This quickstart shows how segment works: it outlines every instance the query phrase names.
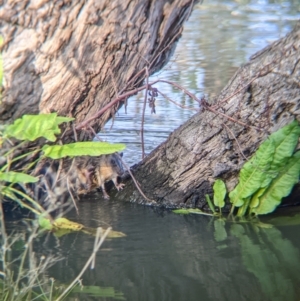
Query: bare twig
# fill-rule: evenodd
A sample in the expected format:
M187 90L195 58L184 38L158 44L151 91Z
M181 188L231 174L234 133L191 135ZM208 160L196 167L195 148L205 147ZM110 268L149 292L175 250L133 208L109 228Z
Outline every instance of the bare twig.
M123 161L122 157L118 154L117 154L122 163L123 164L130 175L136 187L140 193L147 201L152 203L156 203L156 201L152 200L147 197L146 196L141 189L140 186L135 178L132 173L129 166Z
M67 188L70 195L75 208L77 213L77 215L79 215L79 211L75 200L70 187L69 178L67 178Z
M258 78L259 78L259 75L255 77L244 86L242 87L233 94L224 99L218 103L212 106L212 108L217 109L215 108L219 108L221 104L225 103L234 96L241 92L243 90L249 87L249 86L252 82Z
M102 230L102 228L100 227L98 227L96 232L96 236L94 242L93 253L97 252L97 246L101 238ZM91 269L94 269L95 267L95 257L93 257L93 259L91 263Z
M159 90L156 91L169 101L176 105L177 106L183 109L194 111L198 112L199 110L199 109L188 107L180 104L176 102L169 97L165 94L163 93Z
M186 94L191 98L196 101L200 104L201 104L201 100L198 99L195 95L179 84L168 80L159 79L158 81L160 82L169 84L177 88L182 91Z
M207 106L205 106L205 110L206 109L218 115L220 115L224 117L233 122L245 127L248 127L253 128L259 131L263 131L263 129L253 126L249 125L246 124L227 115L216 110L211 107Z
M229 127L224 123L222 123L231 134L232 136L235 140L242 156L247 162L248 160L244 154L238 141L236 137Z
M121 95L117 97L110 102L100 110L96 113L86 120L78 124L76 127L77 130L85 127L92 121L97 118L98 118L107 110L117 103L124 100L142 90L145 89L145 86L141 86L141 87L131 90L123 94L120 93ZM155 81L151 84L157 83L159 81Z

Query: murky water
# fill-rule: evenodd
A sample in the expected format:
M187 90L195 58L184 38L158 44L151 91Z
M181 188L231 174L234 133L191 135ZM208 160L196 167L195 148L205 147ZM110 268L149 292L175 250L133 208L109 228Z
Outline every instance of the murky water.
M161 301L166 300L239 301L244 300L269 301L299 301L300 291L299 279L300 271L300 226L269 226L269 221L263 220L264 224L259 225L227 223L204 216L192 215L186 216L176 215L171 212L132 204L103 200L100 194L81 201L79 205L79 216L74 212L69 212L68 217L89 227L112 226L114 230L126 233L126 237L106 241L97 256L95 269L87 271L83 277L82 283L91 290L89 294L82 293L69 296L66 300L114 300L123 298L130 301L141 300ZM173 59L163 70L154 76L178 82L197 95L205 94L212 98L217 95L240 65L246 62L249 57L272 41L285 35L300 17L300 5L298 0L282 1L242 1L211 0L196 8L186 26ZM78 232L58 238L51 235L40 239L41 243L35 247L37 254L51 254L63 256L64 260L59 262L49 270L49 276L54 277L58 283L70 283L82 268L93 250L94 237ZM100 134L109 141L122 142L127 145L124 158L129 165L139 161L141 157L140 130L143 94L129 100L127 115L122 109L116 117L112 129L107 125L105 133ZM183 110L158 96L156 103L157 114L150 114L150 108L146 110L145 129L146 152L148 153L156 146L167 138L168 134L190 117L193 111ZM197 108L197 105L168 85L156 85L160 90L182 105ZM111 292L110 296L100 298L99 287L105 288ZM14 226L8 226L10 231Z
M79 206L80 216L76 216L75 211L67 216L90 227L111 225L114 229L126 233L126 237L106 240L97 255L94 270L88 269L82 278L82 283L87 289L94 290L94 295L82 293L69 296L67 300L117 300L118 298L108 297L101 299L95 292L111 288L111 295L116 294L126 300L177 301L185 300L220 301L226 300L231 301L251 300L264 301L298 301L300 292L299 278L300 272L300 242L299 237L300 223L296 226L274 227L265 219L261 225L231 223L205 216L193 215L184 216L148 207L113 201L104 201L96 197L81 202ZM40 254L60 255L66 258L50 269L49 276L54 277L58 283L69 283L79 273L92 252L94 245L94 237L78 232L55 239L52 235L42 238L36 252ZM300 213L298 209L298 222L300 218Z

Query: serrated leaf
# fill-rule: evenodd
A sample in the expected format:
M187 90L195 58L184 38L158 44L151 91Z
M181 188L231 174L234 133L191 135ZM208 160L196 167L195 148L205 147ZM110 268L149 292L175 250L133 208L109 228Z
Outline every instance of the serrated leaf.
M300 170L300 151L298 151L290 158L288 163L285 169L273 180L271 184L265 192L259 199L259 204L257 208L253 208L252 212L258 215L261 214L266 214L274 211L277 206L281 203L282 198L289 195L294 185L299 182Z
M223 208L225 204L225 197L227 192L225 184L222 180L218 179L219 180L216 180L213 186L214 194L213 199L214 197L214 205L220 208Z
M268 139L264 142L263 142L252 158L247 162L244 165L241 171L240 170L239 183L235 188L229 195L230 199L234 206L239 207L243 205L246 198L247 198L256 192L260 188L266 186L266 182L271 182L272 178L268 173L270 166L274 156L275 148L274 143L272 139Z
M54 159L58 159L66 157L82 156L86 155L91 156L97 156L114 153L123 150L126 146L123 144L113 144L105 142L75 142L77 143L72 143L64 145L54 145L52 146L48 145L44 145L42 149L45 156Z
M4 136L11 137L21 140L26 140L33 141L38 138L43 137L50 141L54 142L56 139L55 134L59 134L60 132L57 121L57 113L52 113L50 114L28 115L21 116L23 117L18 119L11 125L7 126L4 132Z
M11 183L34 183L38 181L38 178L36 177L31 176L24 173L11 171L7 172L1 172L0 170L0 181L3 181Z

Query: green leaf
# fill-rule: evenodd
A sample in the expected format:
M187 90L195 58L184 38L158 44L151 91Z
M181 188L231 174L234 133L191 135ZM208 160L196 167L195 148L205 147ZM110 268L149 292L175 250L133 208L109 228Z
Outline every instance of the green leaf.
M266 191L267 187L265 187L260 189L253 195L253 196L250 203L250 208L256 208L259 204L259 199L263 194Z
M1 187L1 191L0 189L1 195L6 196L6 197L11 199L17 202L18 202L18 198L15 194L11 189L10 187Z
M259 205L255 208L252 209L252 212L256 214L266 214L274 211L277 206L281 203L282 198L289 195L294 185L299 182L300 170L300 151L298 151L290 158L288 163L285 168L272 182L265 192L259 199Z
M52 230L53 227L51 222L49 218L46 218L42 215L40 215L38 220L39 222L39 226L42 228L46 230Z
M272 139L268 138L265 142L263 142L257 151L254 155L249 161L245 163L240 173L239 180L239 184L235 188L229 195L230 199L234 206L239 207L243 205L246 198L252 195L259 189L262 187L267 186L267 183L270 183L272 179L268 172L271 164L273 160L275 149L275 145Z
M278 170L278 168L286 164L286 159L291 157L297 145L300 133L300 127L297 121L295 119L294 121L287 125L282 128L271 135L276 147L275 152L274 159L272 163L272 166Z
M209 195L207 194L206 193L205 197L210 209L211 209L212 212L215 213L215 209L213 204L211 200Z
M66 117L58 117L56 112L50 114L28 115L21 116L23 117L18 119L12 124L6 127L4 133L4 137L13 137L20 140L26 140L33 141L38 138L43 137L50 141L54 142L56 139L55 135L60 134L61 130L58 126L60 123L69 121L74 119Z
M56 118L56 124L59 125L65 122L69 122L75 120L75 118L68 117L58 116Z
M53 223L52 225L54 229L63 229L75 231L79 231L83 229L84 227L83 225L75 222L73 222L65 218L61 217L62 218L57 218Z
M218 179L219 180L216 180L213 186L214 194L214 205L220 208L223 208L225 204L225 197L227 192L225 184L222 180Z
M245 197L243 205L240 207L239 207L238 211L237 216L242 217L245 215L249 206L250 201L250 197L246 198Z
M0 181L3 181L13 183L33 183L38 181L38 178L36 177L31 176L24 173L11 171L7 172L1 172L0 170Z
M171 211L174 213L177 214L190 214L189 210L187 209L176 209Z
M51 146L49 145L44 145L42 149L45 156L50 158L55 159L63 158L69 156L69 157L89 155L90 156L97 156L107 154L109 154L123 150L126 146L123 144L113 144L105 142L75 142L77 143L72 143L64 145L55 145Z

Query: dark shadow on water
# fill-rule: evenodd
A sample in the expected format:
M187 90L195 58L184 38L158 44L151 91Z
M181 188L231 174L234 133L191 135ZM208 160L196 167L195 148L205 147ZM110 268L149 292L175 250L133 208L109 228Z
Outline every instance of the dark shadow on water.
M97 256L95 269L87 271L83 277L83 285L87 286L111 288L123 294L126 300L201 300L207 301L224 300L260 300L297 301L300 291L299 285L300 257L299 225L288 227L289 239L284 234L286 230L264 223L258 225L230 223L208 217L195 215L183 216L166 211L135 205L103 200L100 195L95 194L92 199L82 200L79 205L79 216L74 212L69 213L68 218L90 227L102 226L103 227L112 226L114 230L126 233L126 237L107 240ZM49 276L55 278L58 283L70 283L81 270L93 250L94 237L78 232L56 238L52 233L39 238L35 245L36 256L45 255L63 256L64 260L59 261L49 271ZM98 300L100 298L79 294L79 300ZM115 300L109 297L100 300ZM9 230L16 229L13 225Z

